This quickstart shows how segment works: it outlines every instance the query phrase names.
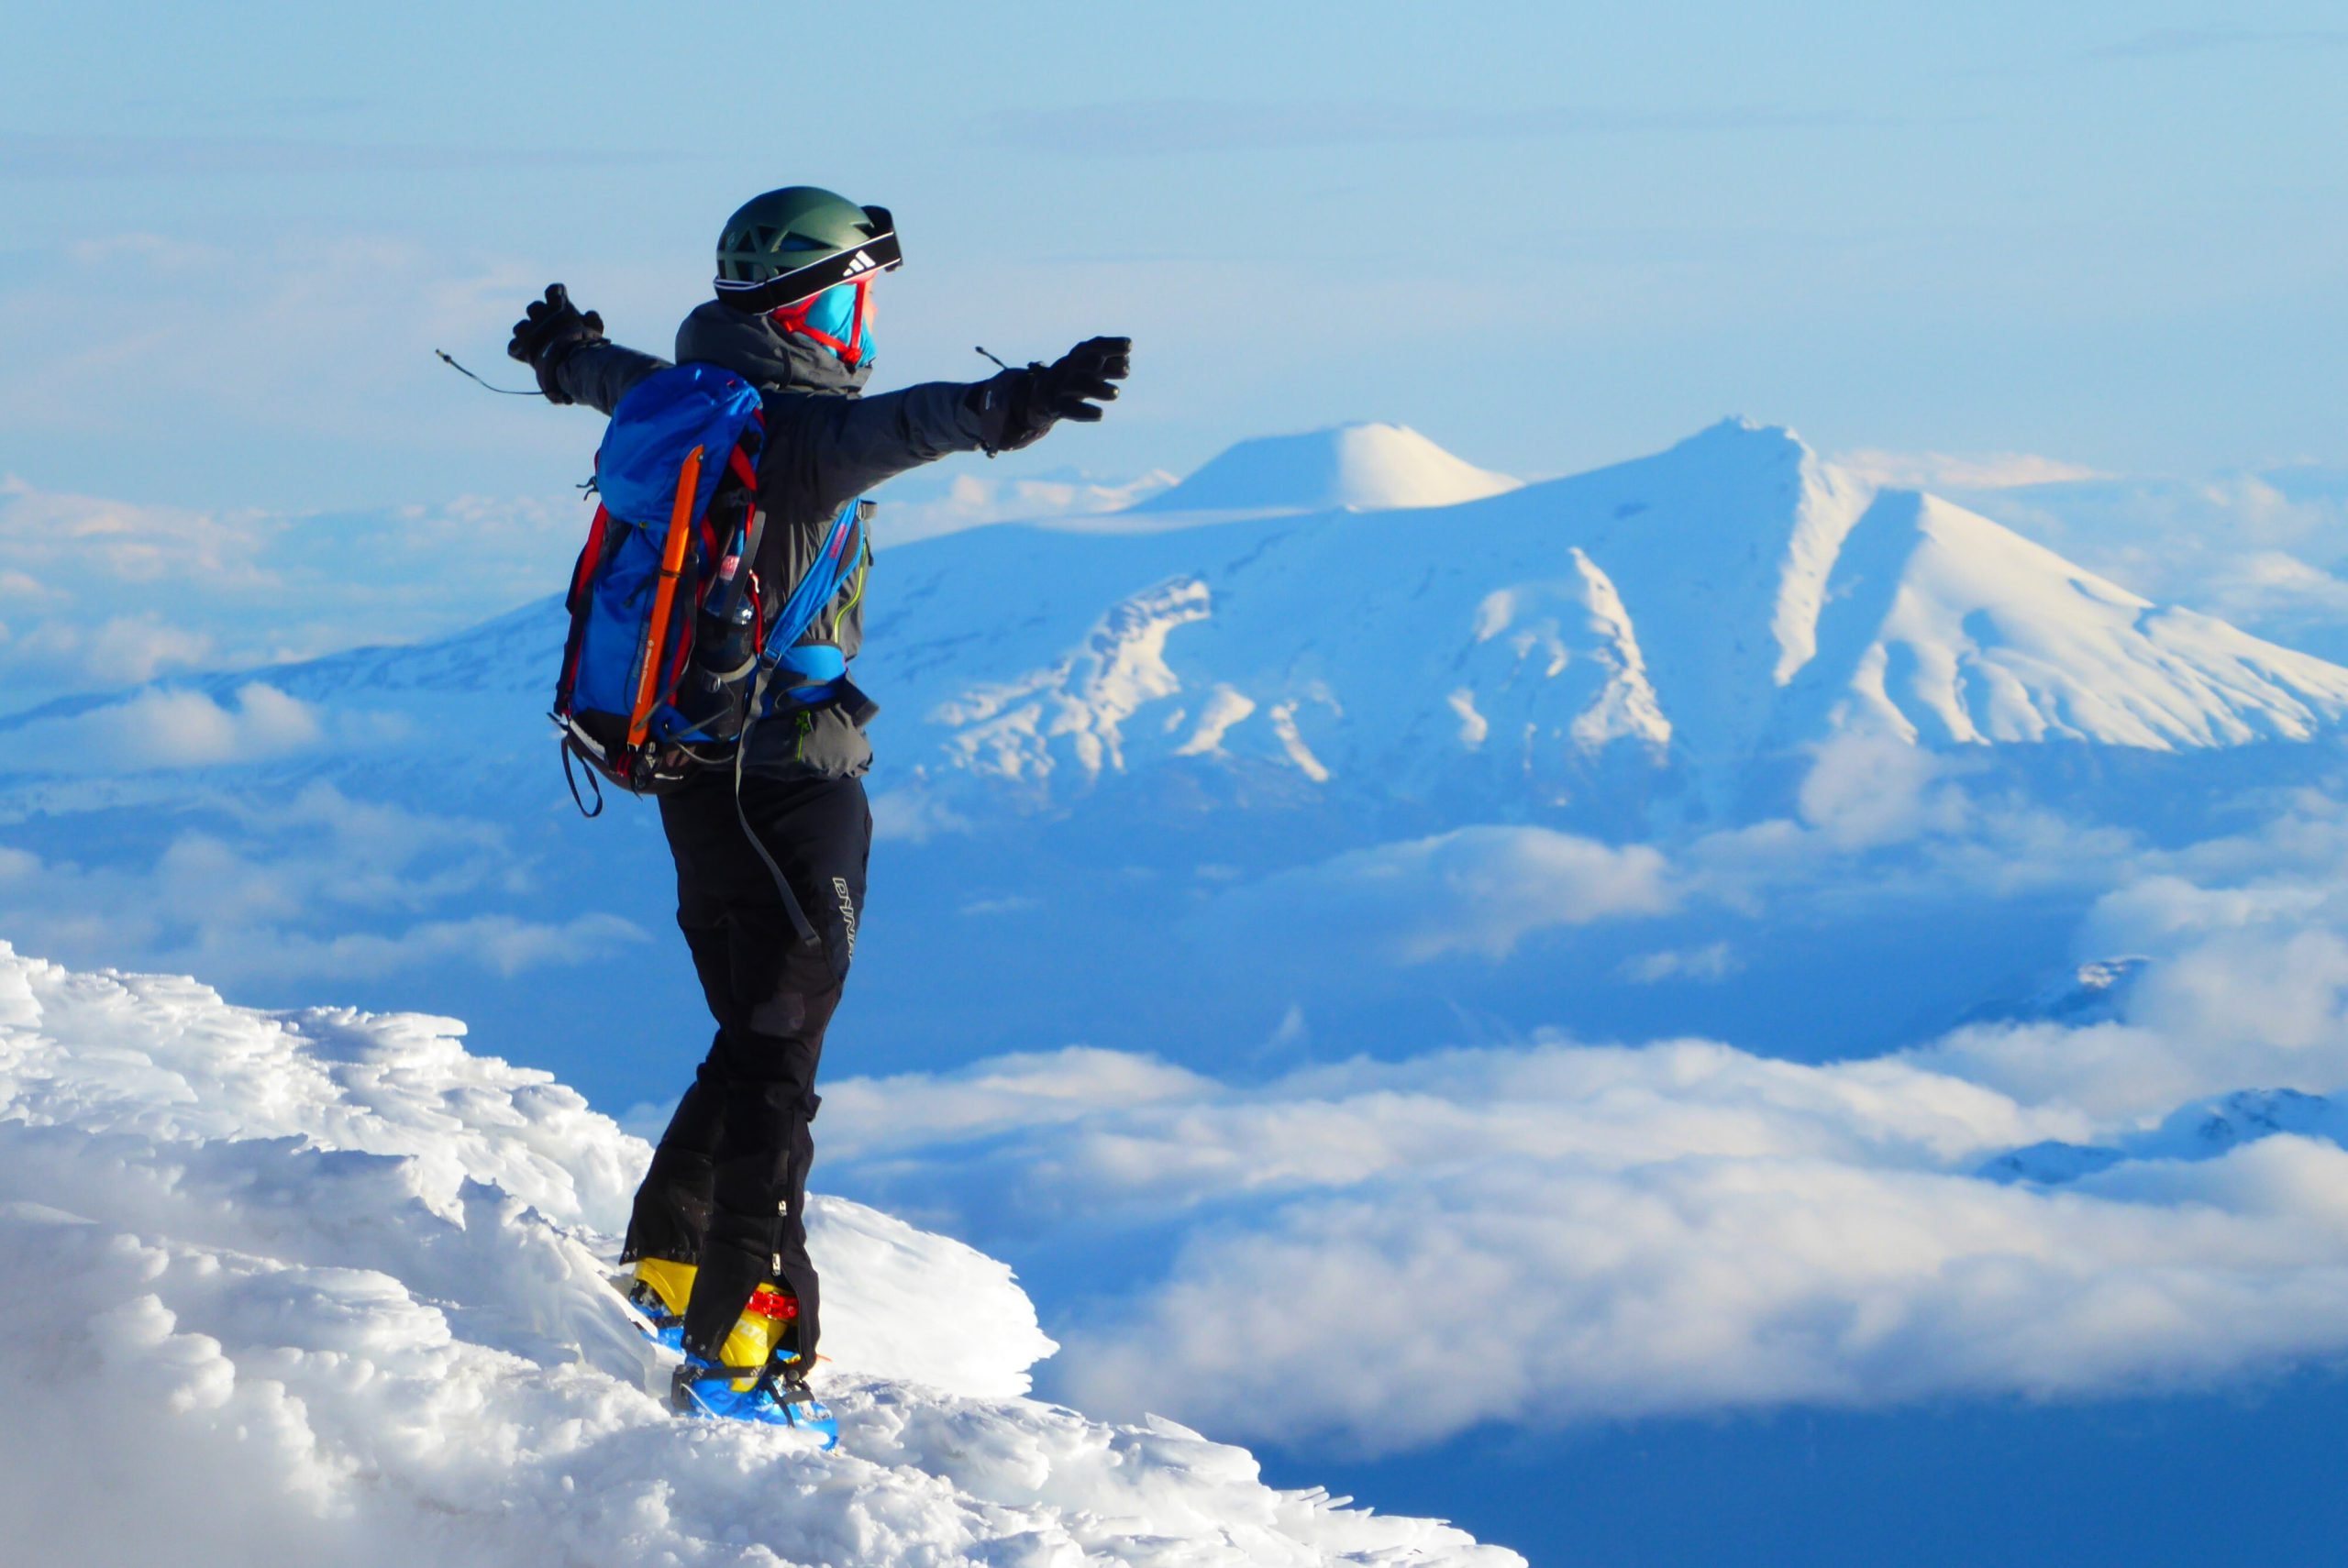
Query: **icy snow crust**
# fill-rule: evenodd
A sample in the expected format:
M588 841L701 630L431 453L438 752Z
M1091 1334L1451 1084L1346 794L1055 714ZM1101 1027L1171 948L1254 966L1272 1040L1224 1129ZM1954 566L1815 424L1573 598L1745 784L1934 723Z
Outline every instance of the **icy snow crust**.
M1442 1524L1373 1516L1315 1493L1266 1488L1251 1456L1164 1421L1114 1428L1022 1398L1030 1364L1053 1350L1007 1267L956 1242L837 1199L814 1199L812 1242L827 1277L826 1391L842 1419L842 1451L818 1455L794 1435L678 1421L639 1388L640 1352L604 1276L644 1147L548 1076L466 1053L453 1021L325 1010L277 1015L231 1007L192 979L72 973L0 947L0 1292L12 1328L0 1353L13 1432L0 1491L12 1558L72 1563L639 1563L1517 1562Z

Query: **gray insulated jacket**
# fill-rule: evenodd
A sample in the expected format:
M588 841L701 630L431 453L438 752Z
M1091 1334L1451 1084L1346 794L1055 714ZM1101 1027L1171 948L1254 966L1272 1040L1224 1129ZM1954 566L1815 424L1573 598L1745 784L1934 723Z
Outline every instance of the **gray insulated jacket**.
M694 310L678 329L676 360L711 363L739 375L760 389L765 424L758 496L768 518L754 567L763 583L785 586L801 580L842 505L893 476L947 455L1000 446L1006 400L993 383L926 383L866 398L859 393L871 366L850 370L826 350L781 332L768 319L712 300ZM768 776L861 774L873 755L858 719L836 704L754 726L743 761L746 769ZM554 368L564 393L609 415L636 383L670 363L604 339L575 348ZM818 617L806 640L835 643L851 660L860 649L863 593L837 597Z

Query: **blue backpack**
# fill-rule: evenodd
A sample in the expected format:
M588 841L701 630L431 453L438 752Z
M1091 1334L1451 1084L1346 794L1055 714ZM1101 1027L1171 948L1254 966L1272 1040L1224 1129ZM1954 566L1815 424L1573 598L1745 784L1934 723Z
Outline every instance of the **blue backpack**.
M595 462L600 503L572 577L567 605L571 619L551 716L561 733L566 778L580 801L572 756L630 792L661 794L704 765L725 763L759 716L830 701L847 673L840 649L828 644L796 646L863 556L868 502L849 501L832 520L806 573L779 601L752 569L766 519L756 500L764 420L758 389L733 372L691 362L655 372L630 390L615 411Z

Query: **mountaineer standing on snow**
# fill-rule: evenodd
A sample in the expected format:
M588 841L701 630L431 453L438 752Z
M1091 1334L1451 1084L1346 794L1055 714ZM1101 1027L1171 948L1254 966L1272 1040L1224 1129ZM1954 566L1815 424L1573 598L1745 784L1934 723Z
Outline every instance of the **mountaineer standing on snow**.
M877 710L843 675L860 643L863 588L870 559L858 528L837 586L789 651L827 657L834 678L785 693L717 760L692 750L658 802L678 876L678 918L718 1031L661 1139L636 1198L623 1260L637 1264L631 1296L687 1354L675 1390L680 1408L799 1425L819 1329L818 1278L806 1253L803 1212L820 1051L855 951L872 826L861 778L872 757L862 727ZM722 367L757 389L755 502L763 527L746 531L754 621L809 576L827 545L836 556L849 509L869 487L950 453L1019 449L1064 419L1097 421L1128 371L1129 338L1093 337L1052 365L1012 370L978 383L929 383L861 398L873 361L871 283L901 260L890 214L809 186L759 194L727 220L717 246L716 297L692 311L676 334L676 360ZM606 340L599 315L576 310L558 283L516 324L508 353L531 366L550 402L588 404L607 414L666 362ZM758 1378L692 1377L712 1367L762 1368Z

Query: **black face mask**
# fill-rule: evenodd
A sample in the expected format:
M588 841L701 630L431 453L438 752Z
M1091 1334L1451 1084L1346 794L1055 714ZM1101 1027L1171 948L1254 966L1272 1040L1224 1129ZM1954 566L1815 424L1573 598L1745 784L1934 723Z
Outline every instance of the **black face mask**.
M717 364L762 387L851 395L860 391L869 376L874 360L869 350L854 368L810 338L783 329L769 315L747 315L712 300L696 308L681 326L676 341L676 359Z

